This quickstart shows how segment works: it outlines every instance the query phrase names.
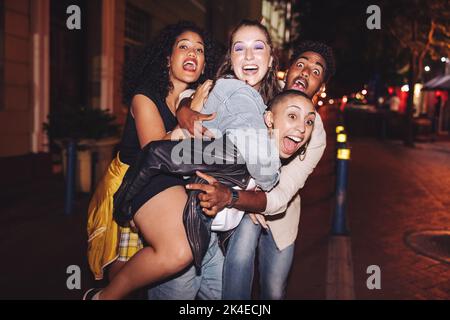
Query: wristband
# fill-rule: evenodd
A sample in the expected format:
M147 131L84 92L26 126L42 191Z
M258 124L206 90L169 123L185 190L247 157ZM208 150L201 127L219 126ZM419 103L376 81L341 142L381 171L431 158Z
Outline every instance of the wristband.
M232 208L234 205L239 199L239 194L238 190L236 190L230 187L231 196L231 200L229 204L225 207L230 208Z

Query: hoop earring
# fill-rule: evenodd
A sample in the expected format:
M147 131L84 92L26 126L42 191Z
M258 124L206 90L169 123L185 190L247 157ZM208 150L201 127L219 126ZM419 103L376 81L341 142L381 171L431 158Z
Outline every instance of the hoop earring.
M305 159L306 155L306 153L309 141L308 143L307 141L303 147L299 155L300 160L303 161Z

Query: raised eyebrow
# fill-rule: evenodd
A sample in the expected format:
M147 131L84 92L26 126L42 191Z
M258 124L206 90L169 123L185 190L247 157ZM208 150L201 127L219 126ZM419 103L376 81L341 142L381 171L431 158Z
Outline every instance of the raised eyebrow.
M177 46L180 42L185 41L192 42L188 39L181 39L177 42ZM204 43L200 41L197 42L195 42L204 46Z
M292 107L300 110L303 111L303 108L297 105L290 105L286 108L290 108ZM312 111L308 113L307 116L311 114L316 115L316 111Z
M262 42L266 47L267 45L267 44L264 40L256 39L258 40L254 40L254 42ZM233 43L233 47L234 46L237 44L241 43L245 43L245 41L237 41Z
M315 64L321 67L323 71L325 69L324 65L319 62L315 62ZM305 59L305 60L309 61L308 57L304 56L300 56L297 61L301 59Z
M287 106L287 108L295 108L301 111L303 111L303 108L294 104L290 104L292 105ZM317 112L315 111L311 111L307 113L306 116L312 115L316 117L317 116Z
M265 46L266 44L267 46L266 41L258 39L258 40L253 41L256 42L262 42Z
M322 69L323 71L325 68L320 62L316 62L316 65L319 65Z

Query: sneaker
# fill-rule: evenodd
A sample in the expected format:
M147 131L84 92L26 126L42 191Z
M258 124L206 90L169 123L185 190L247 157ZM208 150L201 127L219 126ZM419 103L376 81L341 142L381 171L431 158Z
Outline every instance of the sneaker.
M98 293L100 293L102 289L100 288L92 288L88 290L87 290L85 294L83 296L82 300L98 300Z

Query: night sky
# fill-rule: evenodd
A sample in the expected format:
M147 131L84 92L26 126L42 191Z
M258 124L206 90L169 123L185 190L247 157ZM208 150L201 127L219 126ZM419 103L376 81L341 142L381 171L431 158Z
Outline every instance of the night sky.
M424 15L423 11L426 7L425 2L418 0L379 1L323 0L298 0L294 7L300 14L298 19L299 25L299 39L320 40L332 46L335 52L337 67L337 73L328 86L330 96L340 96L361 90L369 81L378 78L382 86L393 84L398 84L405 80L406 75L396 72L408 63L408 56L399 47L398 41L388 32L393 20L400 15L407 14L413 16ZM366 22L370 15L366 13L367 7L373 4L379 5L381 12L381 30L368 30ZM424 17L424 26L428 22Z

